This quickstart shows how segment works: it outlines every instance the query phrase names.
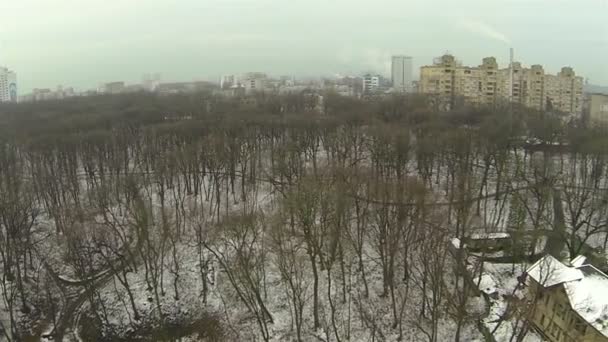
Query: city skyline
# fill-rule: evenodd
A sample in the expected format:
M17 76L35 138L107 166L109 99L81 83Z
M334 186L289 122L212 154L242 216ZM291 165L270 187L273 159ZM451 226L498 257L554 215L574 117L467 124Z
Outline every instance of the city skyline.
M279 78L287 75L295 79L304 80L315 80L337 78L346 76L363 78L368 74L377 75L392 81L393 77L393 67L395 58L401 58L405 57L413 68L411 81L420 81L420 70L431 63L442 56L438 55L426 60L420 61L409 55L401 54L389 55L386 65L381 71L368 69L344 73L314 74L307 75L283 74L262 71L271 77L275 77ZM113 79L92 81L90 86L79 87L74 85L60 82L45 86L32 85L24 87L20 80L16 81L19 83L19 96L32 93L37 90L52 90L58 88L67 87L83 91L95 91L106 84L114 82L121 82L131 85L145 85L151 76L160 77L161 73L156 72L154 73L146 72L137 78L131 79ZM192 77L184 79L162 79L163 83L186 82L197 82L201 81L219 84L221 86L223 78L228 75L234 76L250 74L251 70L239 72L229 72L222 75L211 77ZM543 66L548 74L557 74L564 67L570 67L576 70L571 64L566 63L562 66L554 70L545 67L544 63L528 63L515 57L515 62L524 66L531 66L535 64L539 64ZM491 55L487 55L479 59L489 57L496 58L498 65L507 68L509 67L509 59L505 59L497 58ZM457 63L465 65L476 65L476 62L465 62L458 56L446 50L446 54L454 56ZM584 83L589 79L585 75L577 75L583 77ZM596 85L604 87L604 85L590 82L591 85ZM157 82L162 81L158 78ZM1 64L0 67L6 67ZM11 71L18 73L14 70Z
M368 71L389 75L391 55L406 54L413 57L415 73L427 61L448 51L460 57L464 64L471 64L487 56L495 56L500 61L508 60L508 47L516 48L517 59L532 64L543 64L548 72L555 73L568 64L594 84L608 85L608 72L603 58L608 52L608 25L603 17L608 7L606 0L584 0L584 6L564 1L534 0L501 0L487 4L481 1L417 3L407 4L395 1L365 2L358 1L323 3L316 1L286 5L275 0L181 1L178 5L152 0L145 3L130 1L108 3L92 0L87 7L73 6L71 0L46 1L24 0L0 5L0 63L18 72L22 91L64 84L85 89L116 80L139 81L142 74L159 71L168 80L217 79L223 74L260 70L275 74L290 74L300 77L338 73L359 74ZM260 14L254 19L246 15L253 12Z

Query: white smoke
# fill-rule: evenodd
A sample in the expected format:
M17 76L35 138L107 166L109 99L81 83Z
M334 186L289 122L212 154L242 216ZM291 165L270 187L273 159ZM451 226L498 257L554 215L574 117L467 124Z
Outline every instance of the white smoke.
M370 47L359 47L355 48L348 46L343 46L337 53L337 59L340 63L361 68L363 69L358 71L375 73L386 74L390 71L391 59L391 52L382 48Z
M466 21L462 21L460 24L461 27L471 32L479 35L488 38L508 44L512 43L506 34L500 32L491 26L479 21L473 20L468 20Z

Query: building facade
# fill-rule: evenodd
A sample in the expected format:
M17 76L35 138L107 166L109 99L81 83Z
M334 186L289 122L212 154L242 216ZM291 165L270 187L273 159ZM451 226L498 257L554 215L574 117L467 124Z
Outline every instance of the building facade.
M598 93L594 94L589 94L589 120L592 125L599 125L604 126L608 125L608 94L603 94Z
M17 88L17 77L16 73L4 67L0 67L0 102L17 102L18 97Z
M125 86L125 82L121 81L117 82L114 82L106 83L100 87L100 91L101 93L110 94L119 94L124 92L126 87Z
M364 94L368 94L376 92L380 87L381 83L381 76L377 75L367 74L363 76L362 90Z
M220 88L223 89L227 89L237 84L237 77L234 75L222 75L220 79Z
M413 79L412 62L412 58L408 56L403 56L392 56L391 72L391 76L392 86L395 91L400 92L411 92L412 90Z
M608 276L593 266L586 263L586 259L581 256L574 259L567 265L549 255L546 255L529 268L527 272L528 297L532 305L530 321L546 340L553 342L608 342L608 297L604 296L608 288Z
M251 72L243 74L239 82L245 89L245 93L249 94L257 92L262 92L265 90L266 84L268 80L268 76L264 73L258 72Z
M421 73L419 85L419 92L434 95L444 109L450 109L461 98L465 103L473 105L492 105L498 102L506 102L511 101L534 109L558 111L580 117L583 109L583 79L575 74L572 68L566 66L556 75L546 74L542 66L538 65L533 65L529 68L522 67L521 63L514 62L512 66L500 69L494 57L487 57L482 60L482 64L475 67L463 66L451 55L445 55L434 60L433 65L421 67Z

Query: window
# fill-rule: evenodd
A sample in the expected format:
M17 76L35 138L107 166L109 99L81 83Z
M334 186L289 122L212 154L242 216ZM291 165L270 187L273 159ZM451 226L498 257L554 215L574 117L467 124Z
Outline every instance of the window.
M540 319L541 326L545 326L545 315L543 314L541 314L541 321Z
M574 327L576 331L577 331L581 334L585 334L586 329L586 325L584 321L581 319L577 317L574 319L575 321Z
M552 322L549 330L550 334L558 340L560 339L561 334L561 330L558 325L554 322Z
M559 303L556 303L554 310L555 310L557 316L561 318L564 318L564 308L563 304Z

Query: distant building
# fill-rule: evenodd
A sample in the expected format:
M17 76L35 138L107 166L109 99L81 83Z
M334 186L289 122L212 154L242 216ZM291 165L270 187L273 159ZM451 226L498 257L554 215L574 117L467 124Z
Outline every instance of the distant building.
M395 91L400 92L411 92L412 88L413 81L412 58L408 56L392 56L391 72L391 76L392 86Z
M208 82L202 81L195 81L193 82L183 82L167 83L163 83L158 86L156 90L157 93L164 94L192 93L200 91L209 90L214 88L212 84Z
M531 320L535 328L550 342L575 341L604 342L608 341L608 288L608 276L590 264L586 263L586 258L581 256L574 259L567 265L547 254L527 270L528 299L533 309Z
M48 88L35 88L32 93L26 94L20 97L20 102L32 102L54 100L59 100L77 96L81 94L75 92L74 88L70 87L65 88L62 86L58 86L55 90Z
M240 83L245 89L245 93L249 94L253 92L259 92L264 91L266 83L268 78L265 73L257 72L250 72L245 74L241 78Z
M545 75L543 86L544 86L544 94L547 110L557 110L578 116L582 116L583 98L583 77L577 77L571 67L563 67L557 75Z
M123 90L122 92L125 93L136 93L143 92L147 90L146 86L142 84L133 84L129 85L126 85ZM156 85L155 89L157 87Z
M104 84L101 91L102 93L113 94L117 94L121 93L125 91L125 82L120 81L122 82L113 82Z
M153 74L147 74L143 76L143 80L142 85L144 89L144 90L152 92L156 90L156 89L161 83L161 74L157 73Z
M225 75L220 78L220 88L223 89L227 89L237 85L237 77L234 75Z
M280 76L280 82L282 86L286 86L288 87L296 85L296 81L294 77L293 76L283 75L284 76Z
M376 92L380 87L381 85L381 76L377 75L367 74L362 77L364 78L363 79L362 90L364 94L368 94Z
M222 88L214 90L212 94L225 97L229 98L232 97L241 97L245 96L245 88L242 86L238 85L234 85L228 88Z
M589 122L593 125L601 125L603 126L608 125L608 94L589 94Z
M522 68L521 63L513 62L513 79L511 83L511 69L507 67L500 70L494 57L487 57L483 59L482 64L476 67L463 66L451 55L445 55L434 60L433 65L421 67L420 73L419 92L434 95L440 104L447 109L452 108L458 99L463 99L465 103L473 105L491 105L501 101L512 101L537 110L552 110L567 113L578 117L582 116L583 98L582 90L583 86L583 77L576 76L571 67L565 67L556 75L545 74L541 65L534 65L530 68Z
M16 73L4 67L0 67L0 102L17 102L18 98L17 87L17 77Z

